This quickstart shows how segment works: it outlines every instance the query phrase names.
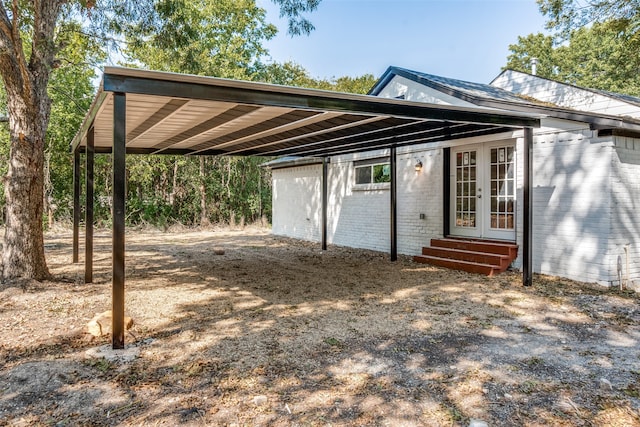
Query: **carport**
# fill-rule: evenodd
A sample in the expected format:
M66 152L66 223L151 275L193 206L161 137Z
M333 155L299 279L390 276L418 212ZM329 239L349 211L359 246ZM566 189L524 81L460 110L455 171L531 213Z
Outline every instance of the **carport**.
M532 277L531 185L532 179L531 157L534 127L540 127L540 116L480 107L457 107L249 82L106 66L98 93L72 144L74 172L73 263L79 262L80 190L81 153L85 153L85 282L93 281L93 243L94 157L96 153L111 153L113 161L113 199L112 272L113 349L124 349L125 261L125 178L127 154L154 154L272 156L291 155L323 158L322 249L326 249L327 188L328 156L389 148L391 173L390 196L390 259L397 260L396 199L396 148L403 146L495 134L521 129L524 135L523 226L523 285L530 285Z

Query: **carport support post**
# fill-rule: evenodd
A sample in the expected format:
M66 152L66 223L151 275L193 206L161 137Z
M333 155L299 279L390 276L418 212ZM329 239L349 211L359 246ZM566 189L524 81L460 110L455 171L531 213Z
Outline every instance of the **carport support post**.
M93 273L93 225L94 217L93 213L94 201L94 129L92 126L87 133L86 153L85 158L86 165L85 170L86 188L85 215L85 283L92 283Z
M114 93L114 126L113 149L113 220L112 253L113 270L112 274L112 349L124 349L124 337L125 271L125 184L126 162L126 97L124 93Z
M80 210L80 154L79 150L74 151L73 178L73 232L72 263L79 263L79 227L81 211Z
M397 194L396 177L397 172L396 157L396 148L394 145L390 150L390 241L391 245L390 254L390 261L397 261L397 213L396 198Z
M531 188L533 180L532 156L533 144L533 128L526 127L524 130L523 170L523 286L532 286L532 270L533 266L532 259L532 242L533 236L532 229L532 222L533 218L532 209L532 193Z
M328 158L323 156L322 171L322 228L321 232L322 234L321 238L322 242L322 250L325 251L327 250L327 217L328 189Z

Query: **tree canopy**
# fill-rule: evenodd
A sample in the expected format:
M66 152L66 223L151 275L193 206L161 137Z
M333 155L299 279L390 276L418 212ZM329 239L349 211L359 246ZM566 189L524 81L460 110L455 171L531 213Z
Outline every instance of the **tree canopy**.
M594 24L590 27L584 27L573 30L566 43L556 45L553 36L538 33L518 38L518 43L509 46L510 51L505 68L527 72L531 70L531 58L538 58L537 75L580 86L636 95L640 95L640 56L634 53L630 54L630 48L624 39L620 38L615 24L606 22Z
M581 86L636 95L640 95L640 29L640 2L633 0L626 0L591 2L586 4L571 0L538 0L542 12L548 18L547 27L556 31L549 35L540 33L519 37L517 44L510 45L506 68L529 72L531 68L531 58L538 58L538 75Z
M0 92L0 114L8 116L8 123L0 126L0 156L5 160L0 165L0 173L5 175L3 196L0 201L5 208L5 241L2 254L2 278L7 279L18 277L42 279L48 277L43 248L43 215L51 221L71 218L72 157L68 154L68 145L92 101L97 70L109 52L116 52L129 65L159 70L252 80L363 93L376 81L372 76L314 79L300 66L293 63L279 64L270 62L263 43L276 35L276 28L265 20L265 11L251 0L42 0L0 2L0 77L3 83ZM240 223L258 220L270 213L270 178L260 166L263 159L158 157L132 156L127 161L127 223L169 225L172 221L190 225L212 222ZM288 17L288 32L293 35L309 33L314 28L306 16L317 8L321 0L271 0L280 7L281 17ZM99 155L95 161L95 184L97 197L94 210L97 221L107 224L110 217L110 158Z
M217 19L218 6L232 9L237 2L220 0L206 0L190 2L183 0L42 0L21 1L0 1L0 76L4 87L8 123L9 147L8 164L4 181L5 213L5 237L2 252L2 278L9 279L17 277L43 279L49 276L44 255L42 220L45 202L45 151L53 97L49 92L53 71L62 65L61 53L69 42L68 29L75 27L78 32L113 47L117 46L122 37L131 37L135 29L142 32L139 40L145 43L154 37L159 44L162 40L152 31L160 29L160 34L180 34L183 28L189 36L197 36L202 23L212 22L223 29L221 37L229 45L217 51L207 50L211 54L229 55L219 68L226 68L225 61L242 64L248 60L242 53L248 49L259 52L259 44L251 46L251 40L244 43L232 36L225 39L224 31L237 22L244 23L245 37L252 37L257 33L267 38L273 29L260 23L260 12L252 0L242 0L247 11L226 15L227 22ZM317 7L319 0L271 0L280 6L281 15L289 18L289 32L299 34L311 31L313 27L304 15ZM132 40L132 49L138 48L143 56L143 46ZM200 13L214 14L209 19L199 20ZM210 48L202 41L201 48Z
M616 22L619 30L628 34L637 32L640 27L640 0L607 0L591 1L567 0L537 0L540 10L547 18L547 28L556 30L566 37L570 35L572 30L597 23Z

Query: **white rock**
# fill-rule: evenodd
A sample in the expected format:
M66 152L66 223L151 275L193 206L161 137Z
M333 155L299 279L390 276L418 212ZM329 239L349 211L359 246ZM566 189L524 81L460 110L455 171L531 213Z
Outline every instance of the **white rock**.
M555 404L555 407L559 410L567 414L571 414L575 412L576 408L567 400L563 399Z
M613 387L610 381L605 378L601 378L599 381L599 385L601 390L606 391L612 391L613 389Z
M513 396L508 393L505 393L504 396L505 399L509 400L513 399Z
M253 402L256 406L260 406L266 404L268 400L267 396L262 395L258 395L253 398Z
M488 427L488 425L485 421L474 419L470 419L469 427Z

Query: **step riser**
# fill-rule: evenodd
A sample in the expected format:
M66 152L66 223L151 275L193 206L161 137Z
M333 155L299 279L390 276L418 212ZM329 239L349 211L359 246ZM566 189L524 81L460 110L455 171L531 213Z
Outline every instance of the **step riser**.
M517 247L492 243L488 243L469 241L450 240L438 239L431 239L431 247L437 247L462 250L467 251L480 252L511 256L517 256Z
M518 247L514 244L494 241L451 239L431 239L431 247L422 248L422 255L413 257L416 262L491 276L505 271L517 256Z
M500 268L504 268L508 267L509 259L503 255L489 254L470 253L462 251L445 249L436 247L426 247L422 249L422 254L424 255L455 260L466 261L484 264L494 265Z
M455 260L434 258L428 258L424 256L415 256L413 261L420 263L438 266L467 272L492 276L500 272L497 267L487 266L479 264L467 263L462 263Z

